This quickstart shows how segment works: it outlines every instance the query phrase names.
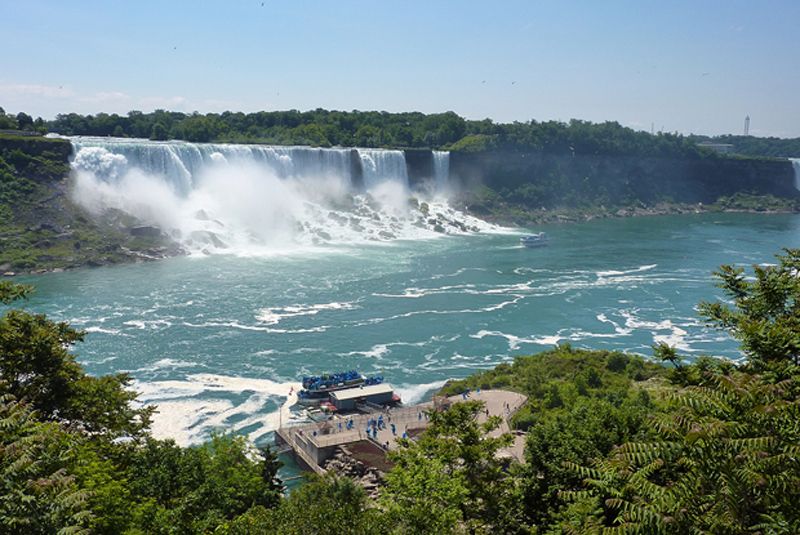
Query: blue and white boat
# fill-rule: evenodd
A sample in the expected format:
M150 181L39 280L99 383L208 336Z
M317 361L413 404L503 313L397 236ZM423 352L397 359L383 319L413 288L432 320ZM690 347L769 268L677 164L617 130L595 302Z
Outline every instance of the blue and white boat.
M383 383L383 378L381 375L368 377L354 370L348 371L301 378L303 387L298 393L298 403L301 405L309 406L320 405L323 401L328 401L332 392L348 389L379 384Z
M550 242L548 237L543 231L538 233L524 236L520 238L520 244L526 247L531 248L546 246Z

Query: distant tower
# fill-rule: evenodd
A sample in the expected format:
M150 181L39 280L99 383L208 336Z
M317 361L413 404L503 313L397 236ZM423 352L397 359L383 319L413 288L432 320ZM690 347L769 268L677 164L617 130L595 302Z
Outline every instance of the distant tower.
M749 115L747 115L745 119L744 126L744 135L747 136L749 135L750 119Z

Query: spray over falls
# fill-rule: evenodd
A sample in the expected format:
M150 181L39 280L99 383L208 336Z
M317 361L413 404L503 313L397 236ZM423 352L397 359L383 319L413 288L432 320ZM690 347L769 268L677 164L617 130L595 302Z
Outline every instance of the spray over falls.
M447 203L449 153L436 151L432 155L431 174L411 187L404 152L396 150L294 147L176 142L76 137L71 139L75 149L73 161L73 199L94 214L122 214L139 224L155 226L191 252L252 254L321 245L428 238L444 233L463 233L494 229L491 225L453 209Z

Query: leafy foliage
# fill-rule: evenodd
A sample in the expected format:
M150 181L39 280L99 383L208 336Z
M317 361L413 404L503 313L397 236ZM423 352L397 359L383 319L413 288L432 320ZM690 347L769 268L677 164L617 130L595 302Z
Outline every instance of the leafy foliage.
M630 154L659 156L714 157L700 151L693 142L677 134L638 132L614 122L594 123L574 119L567 123L555 121L539 122L535 121L500 124L487 119L475 121L467 120L450 111L437 114L376 112L372 111L341 111L317 109L305 112L295 110L247 113L233 112L198 114L188 114L158 110L147 114L133 110L125 116L102 113L95 115L61 114L47 124L50 131L68 135L89 135L106 136L123 134L130 137L158 139L181 139L189 141L257 142L280 144L307 144L317 146L353 146L407 148L414 147L445 148L456 151L479 152L497 148L532 151L550 154Z
M63 535L88 533L87 529L91 514L87 505L88 492L77 484L74 477L68 473L67 468L76 461L76 447L81 439L77 435L69 433L57 424L39 422L29 406L7 394L0 396L0 531L7 533L46 534L58 533Z
M797 424L800 410L797 399L800 385L796 378L776 384L765 381L761 377L736 371L729 375L713 374L703 386L694 386L673 397L670 412L653 417L653 424L658 433L657 440L625 443L593 469L572 467L586 479L588 492L572 494L577 498L596 497L604 508L601 524L615 529L603 531L626 533L752 533L768 522L772 533L780 532L778 525L791 526L783 533L794 533L800 526L800 518L796 506L800 493L800 429Z
M703 302L700 306L700 314L712 325L727 331L742 344L742 348L753 366L760 368L788 363L800 366L800 249L786 249L784 254L777 255L777 265L753 266L753 279L746 277L742 268L724 265L714 273L731 305L721 302Z
M273 508L278 502L282 493L272 485L277 465L263 466L264 460L254 461L243 437L213 436L210 442L199 448L180 448L170 441L148 440L142 448L136 448L130 457L128 474L131 492L138 504L134 514L135 522L148 533L193 533L210 531L256 506Z
M667 411L649 416L656 435L644 441L628 441L592 467L573 463L568 466L584 479L585 489L562 494L575 502L570 511L562 516L562 529L590 533L753 533L797 533L800 529L800 517L796 505L800 497L800 367L798 363L800 324L798 317L800 250L785 250L774 266L754 266L752 280L741 269L723 265L716 275L730 303L701 303L700 314L713 325L725 330L740 341L748 362L737 369L730 365L710 365L706 359L686 367L672 347L656 346L656 356L676 366L671 378L686 389L673 393Z
M34 314L20 310L11 310L0 318L0 376L4 380L0 384L0 393L9 394L31 405L43 419L66 422L79 427L92 434L107 434L113 437L124 436L139 436L148 426L152 409L133 409L130 403L136 399L136 393L125 389L132 379L124 373L99 378L86 375L67 349L83 339L83 333L71 328L67 323L51 321L41 314ZM24 292L12 289L11 294Z
M731 144L735 153L740 155L760 157L775 157L779 158L792 157L800 157L800 138L789 138L763 137L736 135L726 135L710 137L706 136L693 135L688 137L694 141L710 141L714 143Z
M389 529L381 512L371 507L363 489L350 479L328 475L324 477L312 476L307 483L281 502L279 507L271 510L258 506L251 509L231 522L227 527L225 533L232 535L264 535L268 534L303 535L310 533L322 535L367 535L388 533Z
M16 284L9 281L0 281L0 304L9 304L14 301L25 298L32 293L33 289L31 286L27 285Z
M402 526L401 531L417 533L441 533L452 532L463 525L469 530L492 531L507 533L523 532L525 528L519 510L512 505L518 496L517 483L507 470L508 461L498 456L498 452L512 443L513 437L507 433L495 433L501 422L498 416L489 417L481 424L477 418L483 411L483 402L469 401L455 404L443 412L429 412L430 425L415 441L405 440L400 449L390 454L390 459L397 465L387 476L386 487L382 493L381 499L395 525Z

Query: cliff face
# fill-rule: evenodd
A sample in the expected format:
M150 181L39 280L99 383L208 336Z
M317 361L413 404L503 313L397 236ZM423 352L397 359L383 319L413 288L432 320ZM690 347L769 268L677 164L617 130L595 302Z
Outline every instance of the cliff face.
M434 165L433 154L431 150L407 149L404 152L408 172L409 182L412 188L426 180L432 179L434 175Z
M0 134L0 150L6 153L16 150L33 157L43 156L50 160L66 165L72 152L72 147L70 142L66 140L58 138L47 138L39 136L29 136Z
M626 204L639 201L650 204L658 202L711 203L722 197L742 193L792 198L798 198L798 192L795 188L793 168L789 161L757 159L735 159L723 158L689 159L601 155L578 155L572 156L496 151L476 153L452 153L450 159L451 178L469 189L483 185L495 191L511 193L519 203L534 207L576 206L590 204Z
M164 256L178 252L163 236L143 236L135 234L134 222L123 221L124 214L111 214L116 221L97 221L71 202L68 195L69 163L72 148L68 140L0 135L0 275L34 271L59 269L89 265L98 265Z

